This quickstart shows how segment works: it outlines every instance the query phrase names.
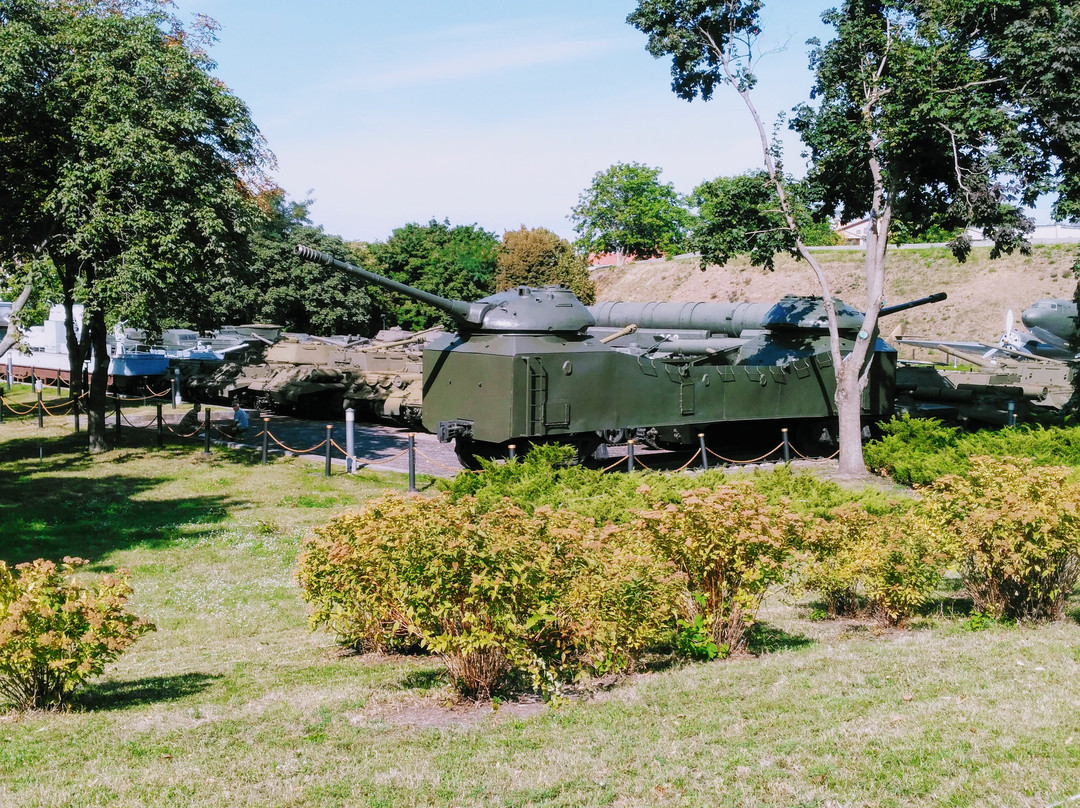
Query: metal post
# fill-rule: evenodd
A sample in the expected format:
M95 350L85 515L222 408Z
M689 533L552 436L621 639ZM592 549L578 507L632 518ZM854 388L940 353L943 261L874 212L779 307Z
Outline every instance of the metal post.
M73 398L74 408L74 424L75 432L79 434L80 428L81 403L79 397Z
M157 445L159 448L163 446L164 440L163 425L162 404L159 402L156 403L157 417Z
M1015 426L1016 422L1015 409L1015 402L1010 400L1007 405L1008 415L1007 422L1008 426Z
M56 379L56 388L57 394L61 394L61 373L58 369Z
M115 435L116 445L119 446L121 442L121 402L118 396L115 399Z
M700 433L698 434L700 445L700 449L702 457L702 466L704 471L708 471L709 469L707 453L704 433Z
M172 405L174 410L181 402L180 367L174 368L174 373L172 381Z
M43 410L44 412L42 397L43 387L43 383L40 379L35 381L35 386L37 398L38 422L39 428L43 428Z
M7 355L7 365L6 369L7 387L9 391L12 387L14 381L13 376L13 351L9 351Z
M508 444L508 460L516 460L516 444Z
M326 424L326 439L325 444L326 448L325 453L325 477L331 477L331 471L332 431L333 427L331 424Z
M408 491L414 494L417 490L415 482L415 433L411 431L408 435Z
M5 405L3 399L3 390L4 389L0 388L0 424L4 423L3 422L3 418L4 410Z
M211 440L210 436L211 426L211 411L208 407L205 412L204 427L204 454L210 455L211 451Z
M634 472L634 446L635 442L633 438L627 441L627 472Z
M353 459L355 456L355 412L353 408L347 408L345 412L346 436L346 474L351 473L356 470L353 465Z
M263 427L262 444L262 454L261 461L262 465L266 465L268 461L269 422L270 418L264 415L262 417L264 428Z
M790 463L790 454L789 431L786 427L782 429L783 454L785 463Z

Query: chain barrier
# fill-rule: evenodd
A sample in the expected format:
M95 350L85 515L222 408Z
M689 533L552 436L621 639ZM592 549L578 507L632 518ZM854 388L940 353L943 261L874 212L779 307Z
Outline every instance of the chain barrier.
M780 444L764 454L756 458L747 460L737 460L728 458L721 455L710 449L708 450L709 454L730 465L745 465L760 462L780 451L784 445L782 441Z
M18 416L25 415L36 412L37 408L36 402L29 406L27 410L21 411L6 402L2 405L13 414Z
M325 439L316 445L308 449L297 449L289 447L283 443L271 433L267 431L267 435L270 439L284 450L293 454L310 454L325 446L327 442Z
M418 449L414 450L418 456L422 457L429 462L438 467L451 472L470 471L473 470L457 469L448 466L428 456Z
M330 440L331 446L341 452L345 459L353 462L354 466L358 464L366 466L371 465L378 465L391 462L400 458L408 454L408 449L403 450L396 455L378 460L365 459L357 456L348 454L347 450L336 443L336 441Z
M813 457L806 455L801 452L794 445L790 445L792 450L799 458L807 460L830 460L839 457L839 448L832 454L826 457Z

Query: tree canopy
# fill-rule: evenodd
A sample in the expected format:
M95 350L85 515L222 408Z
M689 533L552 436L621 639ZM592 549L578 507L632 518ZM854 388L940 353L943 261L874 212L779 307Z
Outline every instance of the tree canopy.
M399 282L451 299L475 301L494 292L497 239L495 235L474 224L451 226L448 220L440 222L433 219L426 225L411 223L394 230L387 242L368 245L374 270ZM397 325L410 330L420 330L444 322L444 315L431 307L404 296L379 290L372 292L384 327Z
M168 312L202 310L212 281L247 259L247 233L259 213L254 200L272 158L244 103L211 74L214 65L201 46L214 32L205 18L190 32L168 14L168 0L0 0L0 174L5 180L0 201L0 255L49 257L56 268L66 307L78 299L86 304L85 330L96 352L89 416L90 448L103 448L108 320L122 319L154 329ZM73 369L81 366L83 354L69 322L68 345Z
M646 258L679 252L684 247L689 218L684 201L671 184L662 183L659 178L661 169L634 162L616 164L594 175L591 185L579 197L578 203L572 210L570 218L579 237L575 243L582 253L615 253L620 264L629 255Z
M523 226L518 230L505 232L497 250L496 290L510 289L520 285L533 287L554 284L563 284L569 287L584 304L591 305L595 300L595 286L589 274L587 262L583 256L575 253L572 245L551 231L541 227L528 229Z
M290 200L282 189L276 188L260 194L260 202L267 212L266 218L258 224L251 236L251 259L245 266L218 278L213 288L208 325L235 322L266 322L282 324L289 330L321 335L340 334L373 334L370 286L348 273L301 259L296 250L297 244L304 244L352 263L363 264L366 260L362 251L355 251L339 237L325 233L322 228L313 226L308 216L308 202Z

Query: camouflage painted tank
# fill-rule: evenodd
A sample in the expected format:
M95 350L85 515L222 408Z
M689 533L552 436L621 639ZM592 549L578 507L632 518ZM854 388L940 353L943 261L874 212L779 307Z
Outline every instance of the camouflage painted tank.
M356 409L359 418L387 419L408 425L419 422L421 365L419 344L431 335L429 331L416 334L400 331L381 332L374 340L361 339L342 342L323 338L286 339L268 348L261 362L245 366L232 383L230 393L246 407L307 417L340 418L345 407Z

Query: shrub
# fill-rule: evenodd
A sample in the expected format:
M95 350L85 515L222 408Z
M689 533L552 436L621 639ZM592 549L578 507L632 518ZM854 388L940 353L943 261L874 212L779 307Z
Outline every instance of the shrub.
M746 485L729 485L712 489L702 488L683 492L680 503L667 505L639 515L636 526L654 545L661 556L670 559L686 574L691 595L703 597L705 622L717 649L731 653L745 647L747 631L753 624L762 601L770 586L788 578L794 543L803 524L801 519L782 506L770 506L763 497ZM684 615L685 620L694 620L693 613Z
M969 473L944 477L927 490L921 510L929 530L935 532L958 559L960 574L977 610L993 618L1032 621L1056 620L1063 616L1065 601L1080 576L1080 485L1066 482L1072 471L1064 467L1037 467L1029 459L974 457Z
M62 707L75 690L117 657L143 633L154 629L153 625L129 612L125 608L131 593L126 570L102 577L92 584L83 584L75 576L76 569L88 562L67 556L60 565L41 559L18 565L13 570L0 560L0 698L16 709Z
M830 616L856 614L864 600L872 616L883 626L900 626L932 596L940 579L940 570L946 559L943 553L933 548L932 539L908 513L901 512L879 515L871 513L859 504L852 503L838 508L826 519L818 520L804 544L805 558L800 577L801 587L821 594Z
M962 463L963 451L958 448L960 442L959 429L945 426L933 419L912 418L906 415L880 425L883 433L881 440L868 442L864 448L864 457L869 468L887 473L897 482L908 485L927 484L941 476L956 470Z
M442 658L457 689L467 697L483 697L509 684L515 674L530 674L536 687L549 691L557 680L586 669L621 670L632 666L643 648L665 635L667 621L684 589L673 568L644 553L627 532L611 528L601 532L590 519L544 507L531 514L506 502L483 513L476 499L462 496L459 500L388 497L315 531L306 542L297 573L305 598L314 605L312 623L325 625L349 643L371 648L386 648L408 636Z

